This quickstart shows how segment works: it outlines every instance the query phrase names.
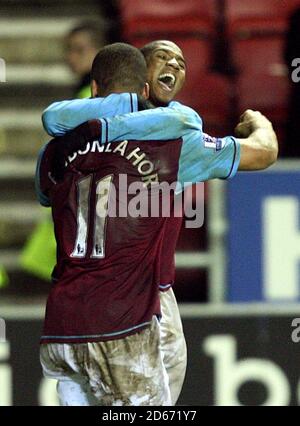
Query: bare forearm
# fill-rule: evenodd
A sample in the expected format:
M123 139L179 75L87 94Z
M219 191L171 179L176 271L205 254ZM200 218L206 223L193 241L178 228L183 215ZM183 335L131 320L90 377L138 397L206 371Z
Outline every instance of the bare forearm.
M276 135L273 130L265 129L257 129L246 139L241 141L241 148L244 153L246 157L242 156L241 162L239 168L241 170L257 170L264 169L268 167L274 163L277 159L278 153L278 144ZM251 158L247 157L251 156Z
M239 170L259 170L267 168L277 160L278 152L278 143L277 138L272 126L271 122L260 114L255 113L256 117L251 112L250 119L245 122L239 124L236 129L237 133L242 136L246 136L245 138L239 140L241 147L241 159L239 167ZM246 117L249 117L249 113ZM255 120L252 119L254 116Z

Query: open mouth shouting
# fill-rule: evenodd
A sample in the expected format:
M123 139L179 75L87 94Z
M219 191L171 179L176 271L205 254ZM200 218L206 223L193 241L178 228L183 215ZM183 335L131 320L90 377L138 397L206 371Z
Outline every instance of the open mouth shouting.
M171 92L173 89L176 83L176 78L173 74L169 73L164 73L158 76L158 82L163 89L169 92Z

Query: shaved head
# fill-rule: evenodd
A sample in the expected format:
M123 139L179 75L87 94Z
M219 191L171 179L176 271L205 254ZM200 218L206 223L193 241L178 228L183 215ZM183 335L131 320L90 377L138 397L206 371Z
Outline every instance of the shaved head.
M157 40L147 44L141 49L146 61L148 70L147 72L148 82L150 86L150 99L155 106L166 106L173 100L182 87L185 81L186 69L186 63L181 49L174 42L166 40Z
M162 47L168 48L174 51L180 53L183 57L183 55L182 51L178 45L171 41L167 40L157 40L147 44L140 49L144 56L147 62L151 54L155 49L164 48Z

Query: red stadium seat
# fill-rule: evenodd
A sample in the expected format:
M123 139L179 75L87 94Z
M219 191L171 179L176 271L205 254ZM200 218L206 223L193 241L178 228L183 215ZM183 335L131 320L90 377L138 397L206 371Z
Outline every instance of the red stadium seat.
M233 38L231 42L231 47L232 59L236 69L240 72L264 74L270 74L270 75L284 71L284 60L283 56L284 44L284 39L279 34L266 37L259 37L244 39Z
M278 135L280 144L283 140L284 130L287 117L287 108L289 92L289 82L287 77L273 76L262 74L263 75L254 74L247 74L240 77L237 82L237 94L239 114L243 112L248 108L261 111L264 114L271 120Z
M273 33L283 33L286 29L288 17L295 8L300 5L300 0L226 0L226 17L229 33L232 35L238 35L241 37L248 37L252 34Z
M224 136L230 129L232 111L231 104L231 83L227 78L217 74L205 74L198 72L198 74L188 71L186 84L177 97L178 100L196 110L203 120L203 130L213 136Z
M164 33L182 34L207 35L214 31L216 10L216 0L191 0L187 1L177 0L120 0L120 8L121 18L123 25L123 37L129 41L133 38L148 36L151 34L152 39L159 38L163 38Z

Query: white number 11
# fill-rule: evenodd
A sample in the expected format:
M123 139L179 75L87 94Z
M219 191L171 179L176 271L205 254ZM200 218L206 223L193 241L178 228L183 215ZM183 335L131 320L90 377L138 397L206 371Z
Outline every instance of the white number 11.
M96 204L95 212L91 219L91 223L89 223L90 215L90 205L89 207L92 177L91 175L82 179L77 182L77 197L78 201L77 218L77 233L75 245L70 257L83 258L86 256L89 230L89 226L93 226L93 245L91 258L105 258L105 239L106 223L108 208L108 204L111 184L113 179L113 175L106 176L96 183Z

